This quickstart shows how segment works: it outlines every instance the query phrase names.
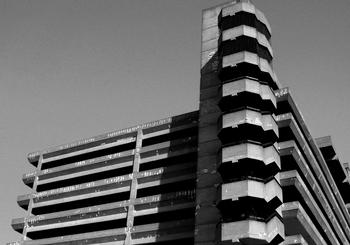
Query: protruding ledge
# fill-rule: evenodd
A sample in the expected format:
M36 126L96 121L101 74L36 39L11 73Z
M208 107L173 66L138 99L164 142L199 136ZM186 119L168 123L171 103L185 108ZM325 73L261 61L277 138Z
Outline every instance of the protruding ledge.
M238 222L224 223L220 224L216 231L216 244L227 244L228 241L233 243L238 242L245 244L268 244L272 242L276 244L283 242L284 238L284 226L282 222L276 217L275 217L267 223L251 220L240 221Z

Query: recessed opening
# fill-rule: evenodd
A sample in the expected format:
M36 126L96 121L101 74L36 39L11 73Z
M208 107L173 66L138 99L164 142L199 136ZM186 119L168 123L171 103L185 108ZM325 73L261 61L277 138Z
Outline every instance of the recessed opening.
M155 144L163 142L187 137L196 135L198 132L198 127L191 127L186 129L185 129L157 136L144 139L142 142L142 146L144 147Z
M140 169L139 172L157 168L170 166L178 164L180 164L197 160L197 152L193 152L191 153L185 154L158 160L143 163L140 165Z
M168 184L162 184L155 186L147 188L145 188L137 190L137 198L138 198L155 195L160 194L173 192L191 189L195 189L196 187L196 181L195 179L192 179L183 181L179 182L176 182Z
M254 220L266 222L270 220L272 217L279 216L274 208L273 208L263 199L256 198L252 197L242 197L238 201L226 200L220 202L217 207L219 208L224 222L235 222L249 219L250 220Z
M187 209L183 209L167 212L158 213L154 214L139 216L135 217L134 220L134 226L149 224L154 223L159 223L172 221L177 220L190 219L195 217L195 210L194 208L191 208Z

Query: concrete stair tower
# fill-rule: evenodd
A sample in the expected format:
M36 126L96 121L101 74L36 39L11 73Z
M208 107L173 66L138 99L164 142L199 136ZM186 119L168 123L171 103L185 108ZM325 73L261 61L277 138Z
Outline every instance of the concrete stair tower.
M201 235L196 244L280 244L284 239L284 229L281 208L283 202L279 174L281 168L280 157L277 145L279 134L274 114L277 108L276 98L273 91L281 87L272 68L272 62L273 54L270 43L271 33L269 25L263 14L252 5L250 1L235 1L203 11L202 58L200 105L199 140L198 164L196 232ZM208 234L203 240L203 233ZM220 215L215 214L219 210Z

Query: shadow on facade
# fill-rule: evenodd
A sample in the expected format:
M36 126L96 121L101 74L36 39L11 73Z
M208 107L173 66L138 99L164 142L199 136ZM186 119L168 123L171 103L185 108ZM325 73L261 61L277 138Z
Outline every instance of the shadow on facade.
M198 111L174 117L173 117L170 124L158 126L143 130L143 134L146 138L142 142L142 150L140 154L141 163L139 173L142 177L138 178L135 211L131 236L133 240L144 240L145 244L156 242L158 244L177 244L180 242L184 244L193 244L194 219L195 215L195 197L197 164L198 134ZM169 133L153 137L147 138L148 134L162 130L169 130Z

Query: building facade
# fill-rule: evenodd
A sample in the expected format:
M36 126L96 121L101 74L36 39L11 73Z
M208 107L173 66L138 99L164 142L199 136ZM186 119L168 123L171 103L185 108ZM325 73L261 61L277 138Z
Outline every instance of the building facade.
M203 11L200 93L200 110L135 126L29 154L27 160L37 168L35 172L23 174L23 182L31 188L33 192L18 197L17 203L29 213L26 217L13 219L12 228L22 234L22 240L7 245L96 244L189 244L205 245L216 244L307 244L311 245L350 244L350 217L348 211L349 196L348 165L340 163L330 137L313 139L289 90L281 86L272 68L273 52L270 43L271 29L264 15L247 0L239 0L214 7Z

